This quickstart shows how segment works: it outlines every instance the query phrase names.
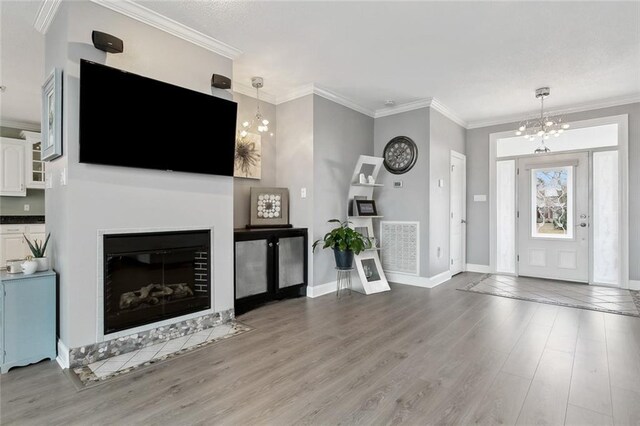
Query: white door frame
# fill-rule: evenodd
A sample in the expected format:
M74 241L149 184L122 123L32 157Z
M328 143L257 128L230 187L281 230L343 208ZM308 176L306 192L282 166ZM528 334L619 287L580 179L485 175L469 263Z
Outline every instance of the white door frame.
M621 258L620 269L621 273L620 282L620 288L629 289L629 195L628 122L628 114L614 116L602 117L593 119L570 122L572 129L614 124L618 124L618 145L604 148L589 149L592 151L617 149L619 153L620 191L620 250ZM490 133L490 155L489 159L490 175L489 199L490 203L490 273L496 273L497 246L496 237L497 228L496 183L497 141L502 138L513 137L513 131ZM589 275L591 284L592 270L592 263L590 258ZM560 151L564 153L578 152L583 150ZM515 157L505 157L500 160L512 159Z
M467 270L466 265L466 220L467 216L466 205L466 155L452 150L450 152L450 162L449 169L451 177L453 162L453 158L456 158L462 161L463 165L462 170L463 170L462 183L462 208L461 217L463 221L461 228L462 237L461 248L461 260L462 264L461 271L463 272ZM451 207L452 199L451 195L452 193L453 187L450 177L449 192L449 215L450 221L452 214L452 205ZM450 226L449 231L450 235L449 248L449 270L451 273L451 250L453 237L453 233Z

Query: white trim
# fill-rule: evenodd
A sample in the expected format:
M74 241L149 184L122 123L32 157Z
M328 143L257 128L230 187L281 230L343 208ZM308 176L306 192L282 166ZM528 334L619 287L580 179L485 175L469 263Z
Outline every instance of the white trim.
M489 265L471 264L467 263L466 266L466 272L485 273L490 273L491 269Z
M306 85L300 86L288 92L283 95L276 96L276 105L294 100L314 93L314 84L308 84Z
M453 159L456 158L462 161L463 165L462 171L463 175L462 182L462 206L461 218L463 221L461 225L461 237L462 241L461 248L461 272L466 271L466 217L467 219L466 198L466 155L450 149L449 180L449 224L450 228L449 231L450 235L449 256L449 269L451 272L452 258L451 252L452 242L452 233L451 229L452 209L451 197L453 188L451 176L453 172Z
M640 102L640 95L639 93L619 97L600 100L592 102L563 107L547 111L552 115L562 115L605 108L623 105ZM484 120L479 120L468 122L466 128L471 129L479 128L511 123L516 123L528 119L534 118L539 116L539 112L528 112L530 113L517 114Z
M632 290L640 291L640 280L629 280L629 289Z
M3 127L12 128L20 130L24 130L37 132L41 132L41 127L39 123L29 122L25 122L17 120L5 119L0 119L0 126Z
M324 98L336 103L368 116L373 117L375 116L373 111L367 108L363 107L343 96L324 88L314 85L313 93Z
M327 283L319 285L311 286L307 286L306 295L309 298L314 298L322 296L328 294L336 292L337 288L337 281L332 281Z
M42 34L46 34L51 23L52 22L61 3L61 0L43 0L38 10L33 24L35 29Z
M243 52L236 48L216 39L167 17L130 0L119 0L115 1L107 0L90 0L94 3L124 15L128 17L158 29L220 55L233 60L238 58Z
M466 129L468 124L466 121L461 118L452 110L443 104L436 98L430 98L430 107L436 111L437 111L449 119L462 127Z
M256 89L249 85L248 85L234 81L232 83L232 89L234 92L242 94L249 97L256 98ZM260 92L260 100L271 104L276 105L276 96L261 89Z
M425 288L433 288L451 279L452 276L449 270L428 278L398 273L389 273L385 272L387 279L390 283L408 285Z
M374 118L379 118L411 111L423 108L428 108L431 104L430 99L423 99L414 101L385 108L376 110L375 113Z
M57 354L56 361L62 369L69 369L69 348L58 338L57 345Z

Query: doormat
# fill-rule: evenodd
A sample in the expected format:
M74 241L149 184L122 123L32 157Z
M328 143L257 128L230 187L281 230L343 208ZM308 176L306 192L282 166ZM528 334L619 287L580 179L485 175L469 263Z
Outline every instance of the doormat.
M229 338L234 337L254 329L237 321L220 325L185 336L180 337L111 358L68 370L77 389L81 390L105 383L122 376L148 367L162 363Z
M535 278L486 274L458 290L542 303L636 317L640 317L640 291L598 286Z

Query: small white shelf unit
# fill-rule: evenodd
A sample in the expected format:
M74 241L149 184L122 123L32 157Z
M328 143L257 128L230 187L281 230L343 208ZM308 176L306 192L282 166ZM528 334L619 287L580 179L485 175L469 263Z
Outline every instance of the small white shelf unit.
M369 295L391 290L381 265L379 254L380 248L376 247L364 251L355 256L354 260L358 276L353 278L352 283L353 290ZM365 177L372 176L375 182L383 164L383 158L371 156L361 155L355 167L348 195L348 209L356 197L363 197L369 200L373 200L374 189L383 187L383 184L359 183L359 173L364 173ZM384 218L380 215L374 216L352 216L348 210L347 215L350 227L362 231L366 230L368 237L374 237L373 220Z

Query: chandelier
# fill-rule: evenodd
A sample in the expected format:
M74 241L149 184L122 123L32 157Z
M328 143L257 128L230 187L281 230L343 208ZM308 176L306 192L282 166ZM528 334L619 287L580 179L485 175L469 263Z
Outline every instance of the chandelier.
M252 121L243 121L240 133L241 138L245 138L251 130L256 130L260 133L268 132L269 128L268 129L269 120L263 117L260 111L260 104L259 91L264 85L264 81L262 77L254 77L251 79L252 85L256 90L257 108L256 113Z
M544 87L535 90L535 97L541 101L540 118L520 122L518 129L514 132L518 136L522 136L526 139L532 141L539 137L541 142L540 147L533 152L537 153L546 153L551 151L544 143L552 136L557 137L570 127L568 123L564 123L561 117L554 117L544 114L544 99L550 95L550 87Z

